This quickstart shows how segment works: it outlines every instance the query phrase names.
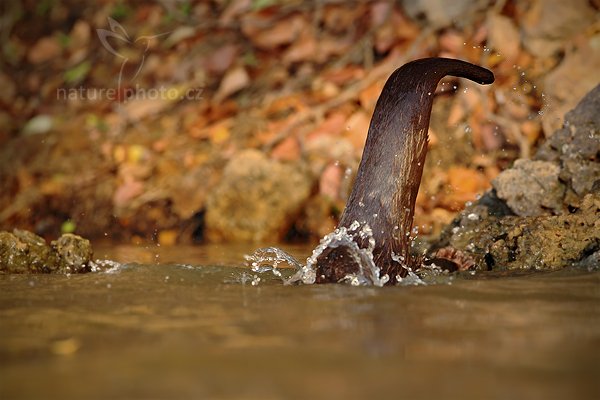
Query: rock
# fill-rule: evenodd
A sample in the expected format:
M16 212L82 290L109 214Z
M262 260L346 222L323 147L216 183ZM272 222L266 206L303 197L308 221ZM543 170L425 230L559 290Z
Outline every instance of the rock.
M0 232L0 270L9 273L41 273L54 272L57 267L57 260L55 255L43 239L39 236L27 231L16 229L12 233L4 231Z
M532 269L549 270L562 268L569 265L594 266L600 255L600 84L581 100L577 107L565 115L565 126L553 134L540 148L533 160L517 160L512 168L501 173L493 183L494 188L459 214L452 223L445 228L439 238L430 248L429 253L435 255L439 249L452 248L472 260L481 269Z
M222 180L208 196L205 217L207 239L214 241L240 241L251 242L270 241L281 239L293 222L294 217L300 212L302 206L309 197L312 181L307 173L295 165L290 165L267 159L265 155L255 150L246 150L235 156L224 169Z
M93 253L90 241L74 234L68 233L62 235L59 239L51 242L51 247L58 256L58 272L69 273L76 273L89 272L89 264L92 258Z
M567 192L564 201L566 206L577 206L583 196L594 191L594 187L600 185L600 84L593 89L580 101L576 108L566 114L564 126L553 134L540 148L533 159L555 162L560 166L560 180L566 183Z
M92 249L89 241L73 234L65 234L48 246L43 238L29 231L14 229L12 233L4 231L0 232L0 271L7 273L76 273L89 272L92 253Z
M476 205L467 208L455 222L443 233L440 241L435 245L435 249L449 247L459 250L473 259L480 269L525 269L552 270L583 262L593 253L600 251L600 196L589 194L582 200L582 208L572 214L564 214L556 216L546 216L528 217L508 216L501 218L490 216L484 206Z
M559 180L560 168L558 164L551 162L520 159L515 162L513 167L502 172L492 182L499 198L505 201L512 211L518 216L537 216L552 213L556 214L561 213L565 188Z

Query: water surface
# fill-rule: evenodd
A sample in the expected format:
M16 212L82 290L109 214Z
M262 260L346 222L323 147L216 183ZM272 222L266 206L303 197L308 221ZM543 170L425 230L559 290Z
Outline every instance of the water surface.
M478 275L437 285L374 288L343 285L312 285L286 286L267 273L256 287L244 278L253 273L243 266L243 254L250 254L255 246L203 246L160 249L120 247L96 250L96 256L126 262L136 262L109 273L63 276L39 275L34 276L0 275L0 398L89 399L123 398L268 399L345 398L569 399L600 398L600 271L573 270L508 277ZM311 247L286 248L300 258L310 255Z

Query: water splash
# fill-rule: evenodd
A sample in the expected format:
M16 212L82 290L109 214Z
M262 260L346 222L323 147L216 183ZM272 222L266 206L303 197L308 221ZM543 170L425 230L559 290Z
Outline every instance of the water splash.
M244 256L254 272L260 274L270 272L276 276L281 278L284 284L314 284L317 277L317 263L319 258L326 250L341 247L345 247L358 268L358 272L347 274L339 283L347 283L354 286L364 286L371 285L381 287L389 281L389 275L380 276L380 269L376 265L373 258L373 252L376 243L371 228L366 224L361 224L356 221L349 228L341 227L322 238L319 244L307 259L305 264L300 263L292 256L279 248L271 247L258 249L251 255ZM292 276L286 279L282 277L278 266L283 263L297 270ZM251 284L256 285L260 282L260 276L256 275ZM367 243L367 247L363 248L359 247L358 242Z
M108 274L114 274L120 272L123 266L124 265L120 263L112 260L105 260L98 259L89 262L90 272L102 272Z
M245 258L250 265L251 269L255 274L248 279L253 286L257 286L261 280L260 274L271 272L276 277L281 279L285 284L287 280L283 276L278 266L283 263L295 269L299 272L304 268L295 258L286 252L276 247L268 247L266 248L257 249L252 255L246 255ZM314 278L312 282L303 282L306 283L314 283Z

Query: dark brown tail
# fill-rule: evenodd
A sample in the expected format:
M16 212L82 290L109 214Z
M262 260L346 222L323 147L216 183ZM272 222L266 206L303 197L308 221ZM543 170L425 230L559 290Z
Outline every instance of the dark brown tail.
M373 252L375 264L394 281L395 274L402 274L404 270L392 257L405 260L410 265L409 234L412 224L415 202L421 179L427 147L427 133L436 84L445 76L449 75L466 78L481 84L491 84L494 80L494 74L485 68L459 60L443 58L426 58L407 63L395 71L387 81L376 105L369 129L363 154L353 189L338 227L349 227L356 221L371 228L376 244ZM323 282L336 281L346 273L355 272L356 266L344 265L352 259L348 255L348 249L337 248L324 253L318 260L317 280ZM362 248L367 245L357 238L358 243Z

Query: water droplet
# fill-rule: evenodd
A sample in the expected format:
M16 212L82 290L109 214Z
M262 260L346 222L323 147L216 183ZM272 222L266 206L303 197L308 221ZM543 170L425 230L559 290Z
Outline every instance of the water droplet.
M467 215L467 219L471 221L475 221L479 220L479 216L478 215L474 213L471 213Z

